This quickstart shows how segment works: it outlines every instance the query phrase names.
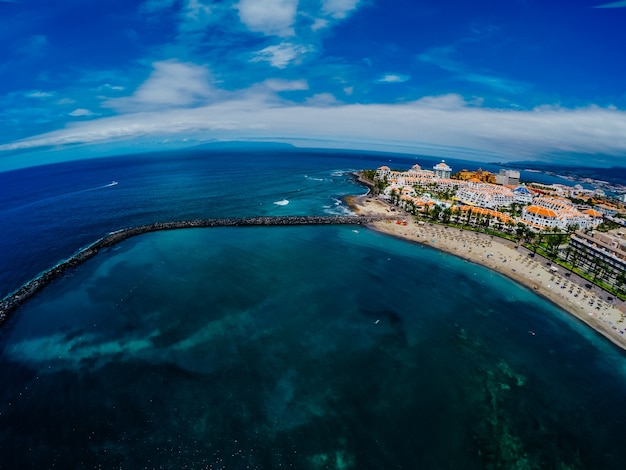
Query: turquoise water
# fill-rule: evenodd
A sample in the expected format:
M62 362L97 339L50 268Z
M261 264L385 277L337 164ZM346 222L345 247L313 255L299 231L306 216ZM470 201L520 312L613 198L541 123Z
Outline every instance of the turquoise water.
M296 468L311 469L452 468L623 468L626 379L624 354L555 307L499 275L437 251L354 227L197 228L148 234L126 241L93 259L47 289L21 309L0 336L0 468Z

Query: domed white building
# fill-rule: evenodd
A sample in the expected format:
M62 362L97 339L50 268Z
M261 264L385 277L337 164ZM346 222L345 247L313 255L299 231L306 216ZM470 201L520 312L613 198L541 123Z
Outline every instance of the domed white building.
M433 167L433 171L436 178L439 178L446 179L450 178L452 170L445 162L445 160L443 160L438 164Z

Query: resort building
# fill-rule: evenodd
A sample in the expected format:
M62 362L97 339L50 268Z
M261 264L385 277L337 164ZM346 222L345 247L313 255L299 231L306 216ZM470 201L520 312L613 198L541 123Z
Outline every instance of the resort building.
M389 177L391 173L391 169L387 166L380 166L376 171L376 179L383 180Z
M458 190L456 196L463 203L469 205L492 209L499 207L506 207L516 201L516 197L512 190L508 188L484 183L468 183L467 186Z
M483 170L480 168L475 171L471 171L464 169L460 171L453 175L454 178L460 180L481 183L479 182L485 183L496 184L496 175L487 171Z
M566 230L570 227L576 227L579 229L588 229L597 227L602 222L602 216L599 212L592 210L581 212L568 200L562 198L552 197L536 197L531 205L523 208L521 222L536 229L557 228L562 230Z
M535 195L524 186L520 186L512 190L515 196L515 202L522 204L528 204L532 203Z
M571 236L569 245L572 250L568 258L575 266L601 278L610 285L618 286L620 274L623 282L623 274L626 270L626 231L620 228L606 233L595 231L588 233L577 231Z
M411 167L408 171L392 171L386 166L382 166L376 170L376 179L385 180L390 184L385 190L385 194L389 195L393 189L401 193L403 187L412 186L424 190L429 190L435 192L443 192L450 191L455 192L460 188L469 184L465 181L437 176L439 174L449 174L452 170L444 164L448 170L437 172L423 169L417 164Z
M451 209L461 217L468 217L468 212L472 213L472 217L476 217L489 218L491 226L491 222L504 224L513 223L513 219L509 216L501 212L483 208L479 207L470 206L464 205L466 206L455 206Z
M520 176L520 172L516 170L509 170L501 169L498 175L496 175L496 184L506 186L510 185L511 186L515 186L519 185Z
M443 179L450 179L452 170L445 162L443 159L442 162L438 164L433 167L433 170L435 177Z

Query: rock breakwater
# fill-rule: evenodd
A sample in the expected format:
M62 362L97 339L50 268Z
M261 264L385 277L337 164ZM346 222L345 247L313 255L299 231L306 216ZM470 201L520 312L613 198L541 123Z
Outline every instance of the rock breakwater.
M75 268L93 257L101 251L132 237L150 232L190 228L261 226L333 225L366 225L384 219L384 217L337 216L283 216L279 217L222 218L155 223L123 229L111 233L79 251L71 257L43 273L0 301L0 327L9 319L10 315L22 305L54 280L60 278L69 270Z

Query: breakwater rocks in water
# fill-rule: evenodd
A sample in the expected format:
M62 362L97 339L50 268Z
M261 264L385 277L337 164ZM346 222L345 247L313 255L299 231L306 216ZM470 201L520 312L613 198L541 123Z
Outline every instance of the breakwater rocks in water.
M99 253L101 250L112 246L134 236L156 231L192 228L259 226L286 226L309 225L363 225L384 219L383 217L335 216L282 216L280 217L222 218L218 219L205 219L157 223L124 229L113 232L92 244L84 248L67 260L44 272L5 298L0 303L0 326L6 321L13 312L52 281L64 275L67 270L77 267Z

